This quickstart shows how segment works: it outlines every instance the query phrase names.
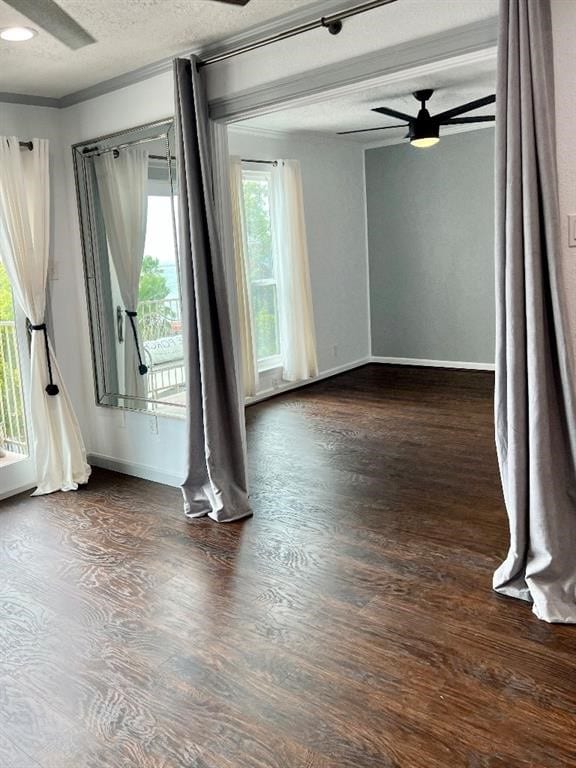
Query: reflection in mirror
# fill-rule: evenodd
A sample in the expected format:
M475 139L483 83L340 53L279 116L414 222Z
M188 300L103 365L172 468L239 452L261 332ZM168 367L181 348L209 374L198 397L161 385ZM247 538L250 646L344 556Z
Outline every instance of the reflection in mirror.
M182 415L185 405L185 390L180 293L176 233L176 168L173 145L173 121L169 120L74 146L74 154L91 328L97 404Z

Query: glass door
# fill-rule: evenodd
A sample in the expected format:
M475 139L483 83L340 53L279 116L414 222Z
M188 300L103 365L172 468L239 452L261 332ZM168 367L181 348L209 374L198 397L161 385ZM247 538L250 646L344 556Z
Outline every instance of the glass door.
M35 482L35 471L33 458L31 453L28 426L27 385L29 378L29 359L24 318L20 312L15 309L8 277L4 267L0 263L0 499L31 487Z

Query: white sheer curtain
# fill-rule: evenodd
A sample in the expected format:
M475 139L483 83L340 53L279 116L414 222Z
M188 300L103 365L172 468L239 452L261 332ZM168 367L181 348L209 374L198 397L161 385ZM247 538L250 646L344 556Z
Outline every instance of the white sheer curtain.
M241 158L232 156L230 166L230 184L234 247L235 263L235 274L238 316L238 328L241 354L242 370L242 382L245 397L254 396L258 389L258 372L251 316L249 288L247 278L247 251L244 221L242 178L242 167Z
M283 363L283 379L292 382L305 380L318 374L313 312L300 166L297 160L279 160L272 172L272 210L275 253L278 261L281 342Z
M6 269L18 304L29 320L32 327L31 340L31 362L30 407L38 486L34 496L60 490L74 490L89 479L90 471L80 430L45 328L46 288L49 253L50 223L49 145L47 140L34 139L32 151L21 149L17 137L0 137L0 257Z
M113 262L126 315L124 339L124 361L123 382L124 394L143 398L147 396L146 372L141 349L136 341L137 329L137 310L140 278L144 253L147 223L148 151L137 147L130 147L114 152L105 152L95 159L95 167L109 250ZM141 407L142 403L137 401L136 406Z

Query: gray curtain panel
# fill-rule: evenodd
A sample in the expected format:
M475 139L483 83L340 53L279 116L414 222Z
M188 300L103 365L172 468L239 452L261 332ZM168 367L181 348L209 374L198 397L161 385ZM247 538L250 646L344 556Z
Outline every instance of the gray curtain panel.
M532 602L535 615L548 622L576 622L576 461L575 406L559 286L560 226L555 141L554 80L553 75L550 0L501 0L497 96L496 179L496 271L497 337L496 360L496 439L501 475L510 528L510 548L507 558L494 574L494 588L500 593Z
M202 83L197 71L196 60L192 59L177 59L174 64L176 106L176 147L179 194L179 252L181 275L188 404L187 415L188 474L182 488L187 518L207 516L219 522L228 522L251 515L248 499L242 425L244 414L238 394L224 266L215 221L208 112Z

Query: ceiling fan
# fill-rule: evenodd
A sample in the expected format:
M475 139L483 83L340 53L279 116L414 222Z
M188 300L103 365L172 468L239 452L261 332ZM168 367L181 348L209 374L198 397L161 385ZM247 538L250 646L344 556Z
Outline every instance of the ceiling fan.
M405 137L410 139L410 143L414 146L422 148L433 146L439 141L440 126L485 122L491 122L495 120L495 115L486 116L482 115L463 117L458 117L465 113L495 102L496 98L494 94L471 101L433 116L431 116L426 107L426 103L434 93L434 89L424 89L413 93L414 98L422 104L416 117L387 107L379 107L372 109L372 111L406 121L399 124L373 128L338 132L338 135L354 134L407 126L408 132Z
M5 3L68 47L74 50L95 43L96 39L69 14L65 11L53 0L4 0ZM217 0L221 2L232 5L245 6L250 0Z

